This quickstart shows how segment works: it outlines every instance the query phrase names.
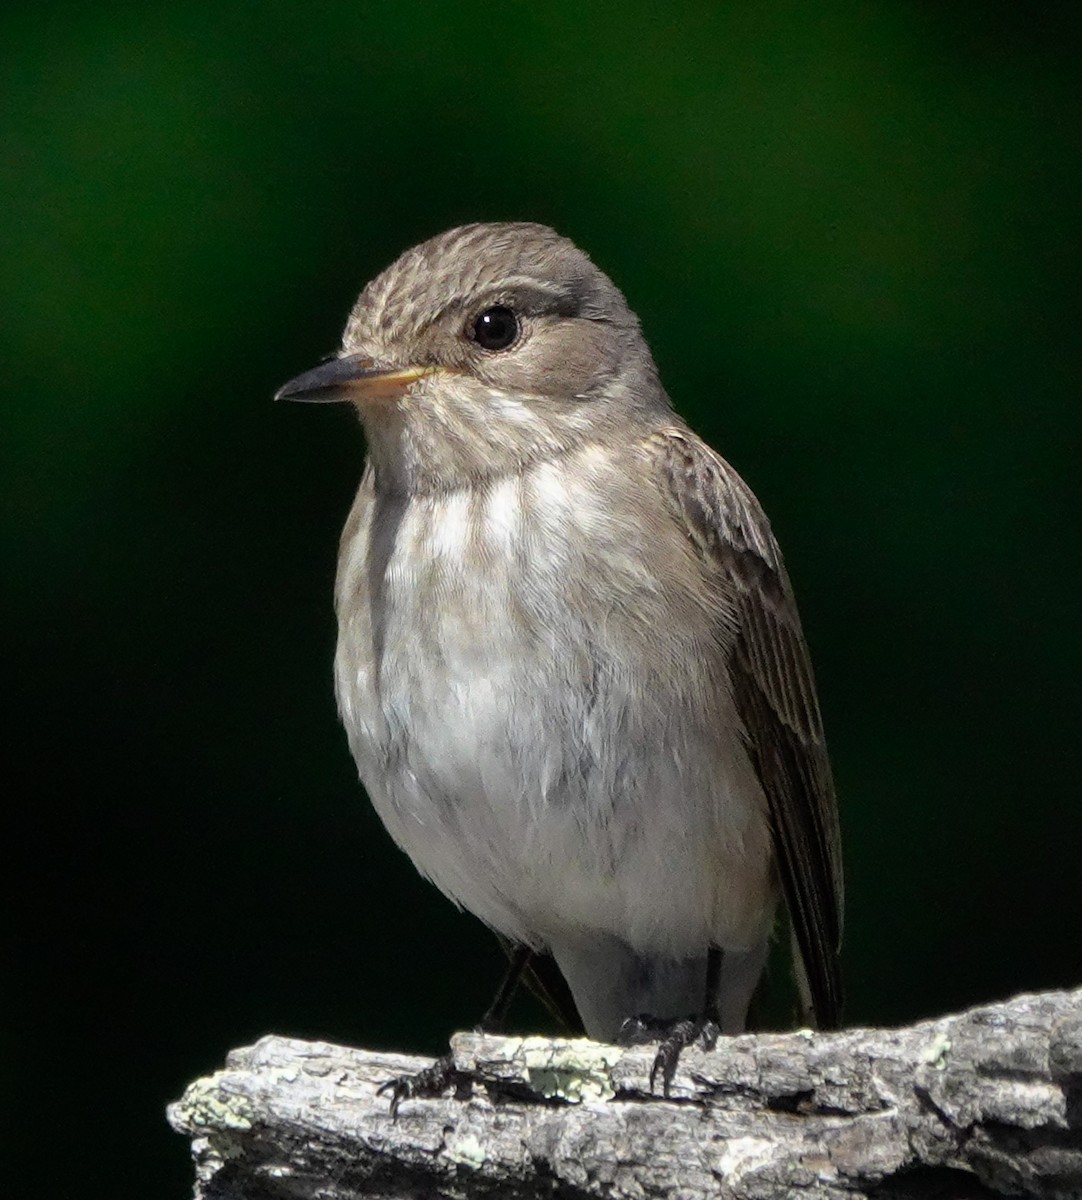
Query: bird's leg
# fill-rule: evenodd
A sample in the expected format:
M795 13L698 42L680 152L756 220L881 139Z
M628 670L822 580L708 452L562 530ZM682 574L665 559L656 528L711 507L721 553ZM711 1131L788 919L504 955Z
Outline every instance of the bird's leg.
M454 1086L456 1099L468 1099L472 1092L473 1074L456 1066L452 1052L448 1051L439 1057L429 1066L411 1075L398 1076L384 1082L377 1091L378 1095L390 1093L390 1112L392 1119L396 1118L399 1106L405 1099L435 1099ZM510 1002L533 953L530 947L517 944L511 953L510 963L492 1002L474 1029L479 1033L496 1033L502 1031Z
M700 1038L706 1050L714 1049L720 1032L720 1018L719 1001L723 953L719 947L710 947L707 954L706 975L703 1007L700 1013L674 1020L666 1020L644 1014L627 1019L621 1028L618 1041L626 1045L636 1045L661 1040L651 1069L649 1082L650 1090L654 1090L657 1075L661 1074L664 1096L668 1098L672 1081L682 1050Z
M676 1021L662 1040L651 1068L650 1077L650 1091L654 1090L656 1078L660 1072L663 1083L663 1093L667 1098L682 1049L700 1039L705 1049L713 1050L720 1032L720 1018L719 1001L723 953L719 947L712 947L708 950L703 1009L698 1015Z
M494 999L474 1030L480 1033L503 1033L508 1008L534 952L528 945L518 944L512 949L509 965Z

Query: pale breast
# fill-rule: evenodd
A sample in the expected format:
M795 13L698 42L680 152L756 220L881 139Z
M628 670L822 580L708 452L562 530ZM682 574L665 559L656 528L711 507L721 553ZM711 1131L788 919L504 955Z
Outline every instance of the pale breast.
M339 705L365 788L392 835L424 873L454 899L511 938L538 943L572 928L602 928L669 952L685 940L696 949L723 929L730 942L762 937L763 916L739 898L762 890L769 854L761 794L745 756L725 686L716 599L704 592L693 552L672 535L660 499L636 506L625 477L585 451L576 459L544 464L480 488L401 501L362 493L344 537L338 592L340 638L335 670Z

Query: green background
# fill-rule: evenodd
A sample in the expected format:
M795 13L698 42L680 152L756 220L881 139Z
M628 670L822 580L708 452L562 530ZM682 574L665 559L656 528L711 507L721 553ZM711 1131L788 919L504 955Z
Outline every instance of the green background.
M174 4L25 5L0 16L0 105L3 618L16 803L9 799L13 946L6 986L4 1141L20 1151L11 1168L42 1196L185 1196L186 1146L164 1126L163 1104L235 1046L270 1031L431 1053L484 1008L501 961L490 935L419 879L364 803L333 707L331 589L338 533L360 471L363 441L349 412L271 404L274 388L332 350L358 288L410 244L464 220L521 218L550 222L589 251L638 310L675 404L740 469L764 502L787 553L813 650L843 808L848 881L846 968L852 1022L897 1022L1026 989L1082 983L1076 502L1082 353L1078 331L1078 37L1071 9L1006 3L684 5L271 3L181 0ZM124 1149L124 1174L107 1180L111 1143Z

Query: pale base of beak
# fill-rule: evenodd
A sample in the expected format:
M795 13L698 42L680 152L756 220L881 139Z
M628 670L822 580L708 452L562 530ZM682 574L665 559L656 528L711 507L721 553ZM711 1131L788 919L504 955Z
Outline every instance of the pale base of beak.
M414 382L435 372L435 368L426 367L422 368L407 368L399 370L372 374L358 379L345 386L343 399L362 401L367 400L394 400L400 398Z
M386 368L376 365L372 360L357 355L333 360L298 376L279 389L274 398L300 402L331 403L341 402L392 401L400 398L413 383L439 369L430 365L400 368Z

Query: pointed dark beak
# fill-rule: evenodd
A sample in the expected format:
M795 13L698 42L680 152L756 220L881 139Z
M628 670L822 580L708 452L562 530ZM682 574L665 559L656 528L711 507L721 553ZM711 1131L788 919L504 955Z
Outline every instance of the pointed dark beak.
M397 400L412 383L433 371L432 366L397 368L380 366L371 359L360 355L351 355L329 361L290 380L276 392L275 399L319 403L374 400Z

